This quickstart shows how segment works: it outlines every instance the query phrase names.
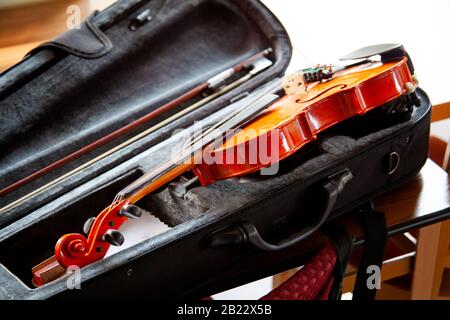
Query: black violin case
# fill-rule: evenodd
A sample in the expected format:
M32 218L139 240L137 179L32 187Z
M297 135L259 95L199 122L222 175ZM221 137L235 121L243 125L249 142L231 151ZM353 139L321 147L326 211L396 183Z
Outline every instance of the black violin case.
M80 232L86 219L96 215L112 201L117 192L170 155L179 137L171 135L175 128L190 128L195 120L218 121L236 97L250 97L282 76L289 64L292 50L287 33L272 13L257 0L124 0L89 18L83 28L67 32L58 38L35 49L21 62L0 76L0 188L16 181L145 114L226 68L269 47L273 49L272 66L249 81L196 111L144 138L16 207L0 214L0 299L95 298L168 298L201 297L283 270L282 264L269 270L263 264L248 277L239 277L255 260L271 262L274 252L281 253L319 227L324 221L340 215L401 184L418 173L426 160L431 105L426 93L419 89L420 107L414 107L411 117L390 124L377 114L352 119L325 133L294 156L280 163L279 172L273 176L252 175L244 178L221 181L206 187L194 186L181 192L177 185L183 182L183 177L137 204L171 228L166 232L153 236L81 270L81 290L69 290L65 277L36 289L31 283L31 268L52 255L56 240L65 233ZM83 157L0 199L2 207L85 162ZM132 31L130 27L140 13L151 8L152 19ZM112 147L107 145L96 151L91 157Z

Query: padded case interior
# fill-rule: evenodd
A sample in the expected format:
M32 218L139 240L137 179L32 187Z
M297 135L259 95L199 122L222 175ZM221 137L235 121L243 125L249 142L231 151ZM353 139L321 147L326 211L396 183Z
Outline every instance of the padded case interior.
M19 206L10 210L0 218L0 226L7 223L128 159L168 137L175 128L183 127L216 111L228 104L231 98L258 86L284 71L290 59L291 49L287 35L277 20L259 1L243 0L124 0L92 18L93 25L97 25L112 44L112 50L101 56L88 57L77 55L78 50L72 47L69 54L44 45L23 62L0 77L0 139L0 189L13 183L144 115L224 70L269 47L274 49L273 66L247 83L178 121L101 161ZM14 192L0 198L1 207L58 177L133 135L168 117L167 113L123 137L38 179ZM146 9L151 9L152 20L133 31L129 28L134 18ZM51 52L57 56L30 74L31 66L38 63L42 55Z

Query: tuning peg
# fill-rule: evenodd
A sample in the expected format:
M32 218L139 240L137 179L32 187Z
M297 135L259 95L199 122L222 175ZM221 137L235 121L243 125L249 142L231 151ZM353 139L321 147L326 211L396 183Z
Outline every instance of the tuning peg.
M123 235L119 231L111 229L108 229L104 235L103 234L102 240L107 242L114 246L121 246L124 242L125 240Z
M143 210L137 206L133 205L126 205L122 207L119 213L119 215L127 217L131 219L141 218Z
M94 217L92 217L87 220L86 221L83 226L83 231L86 235L89 234L89 233L94 222L96 218Z

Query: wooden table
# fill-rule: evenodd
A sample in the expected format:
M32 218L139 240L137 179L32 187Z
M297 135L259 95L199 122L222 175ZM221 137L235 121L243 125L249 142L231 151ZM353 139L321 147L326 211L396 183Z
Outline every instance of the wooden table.
M416 178L389 193L379 197L374 200L375 209L385 213L388 227L388 235L391 236L427 226L450 218L450 184L449 175L429 159ZM343 224L355 238L360 239L363 237L363 231L361 227L356 221L354 214L352 214L339 218L339 223Z

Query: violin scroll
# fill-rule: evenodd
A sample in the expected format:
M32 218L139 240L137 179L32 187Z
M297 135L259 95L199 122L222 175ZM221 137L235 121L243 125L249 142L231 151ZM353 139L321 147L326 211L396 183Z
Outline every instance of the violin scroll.
M133 219L141 217L143 211L138 207L130 204L125 200L116 205L105 209L98 217L88 219L84 225L83 230L87 233L87 237L81 234L75 233L65 235L59 239L55 247L55 256L60 265L66 268L73 265L82 267L101 259L105 256L110 246L121 246L124 242L124 236L118 230L124 222L129 219Z
M136 206L130 204L128 200L123 200L117 204L107 208L97 217L93 217L88 219L83 226L83 230L86 235L76 233L66 234L59 239L55 247L55 255L43 262L33 268L33 284L38 287L64 275L66 269L72 266L82 267L104 258L110 246L120 246L124 243L125 239L119 229L123 223L130 219L135 219L141 217L143 210Z
M62 266L66 268L72 265L79 265L77 260L89 254L88 250L89 246L88 241L83 235L75 233L67 234L61 237L58 241L55 247L55 256L57 260Z

